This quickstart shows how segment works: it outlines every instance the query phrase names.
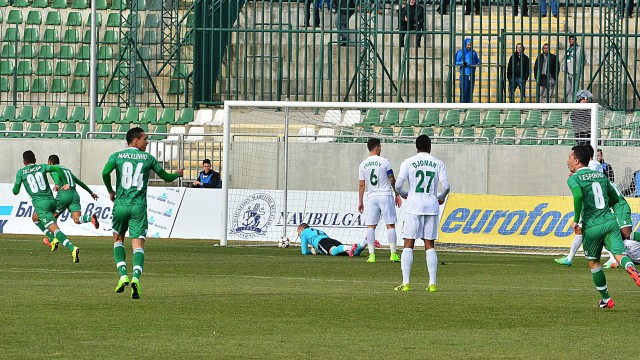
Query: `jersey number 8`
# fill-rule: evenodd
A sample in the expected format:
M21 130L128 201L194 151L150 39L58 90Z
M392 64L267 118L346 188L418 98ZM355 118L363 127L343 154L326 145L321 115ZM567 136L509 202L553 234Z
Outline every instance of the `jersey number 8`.
M130 189L133 185L137 190L141 190L143 186L143 179L142 170L143 164L139 162L136 166L135 173L133 168L133 164L129 162L124 162L122 166L122 171L121 186L125 189Z

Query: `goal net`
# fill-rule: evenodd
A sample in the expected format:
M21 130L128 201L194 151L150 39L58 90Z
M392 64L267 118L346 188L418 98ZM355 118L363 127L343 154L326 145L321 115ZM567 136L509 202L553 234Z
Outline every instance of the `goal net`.
M363 241L366 234L364 216L358 212L358 166L369 154L366 143L369 138L376 137L382 140L382 156L389 159L397 175L402 161L416 153L415 138L423 133L432 138L432 154L443 161L447 168L451 192L440 211L439 246L465 250L556 252L566 249L574 238L569 227L573 215L572 202L566 182L568 174L566 162L570 149L579 142L598 144L598 136L603 137L605 156L622 175L622 157L628 162L633 158L620 145L611 150L608 141L617 141L615 124L617 115L602 110L593 104L441 104L261 102L229 101L225 103L225 135L222 172L226 222L221 243L225 245L228 239L273 243L285 235L295 242L297 226L303 222L325 231L330 236L346 244ZM383 246L387 244L386 227L381 218L375 236ZM401 246L403 210L399 207L397 235Z

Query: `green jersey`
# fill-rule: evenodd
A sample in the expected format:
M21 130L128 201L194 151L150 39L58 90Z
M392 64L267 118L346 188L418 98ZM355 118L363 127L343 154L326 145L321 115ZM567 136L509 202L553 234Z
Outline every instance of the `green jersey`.
M46 173L56 172L60 176L64 175L61 168L57 166L52 166L45 164L30 164L19 170L16 174L16 180L13 188L13 192L16 196L19 192L22 184L33 201L42 200L53 200L53 195L46 178Z
M574 208L575 212L574 221L578 222L582 214L582 222L584 227L599 225L615 219L609 208L618 203L619 199L615 189L605 175L601 172L591 170L585 167L580 169L573 175L568 178L567 183L573 194L574 200Z
M57 173L51 173L51 176L55 184L61 187L66 184L70 185L69 186L69 190L77 191L76 186L79 186L86 190L89 194L93 193L89 187L78 178L67 168L61 165L57 165L62 169L64 176L62 177Z
M612 210L614 210L614 212L619 208L623 207L625 205L629 206L628 203L624 197L624 196L615 183L611 182L610 183L612 187L613 187L616 192L617 196L618 194L619 201L617 204L613 205Z
M168 182L172 181L178 178L179 174L169 174L164 171L155 157L148 153L133 147L114 153L110 156L103 170L103 180L108 191L113 193L110 174L115 168L116 172L116 197L114 205L147 205L147 188L150 171L153 171L164 180Z

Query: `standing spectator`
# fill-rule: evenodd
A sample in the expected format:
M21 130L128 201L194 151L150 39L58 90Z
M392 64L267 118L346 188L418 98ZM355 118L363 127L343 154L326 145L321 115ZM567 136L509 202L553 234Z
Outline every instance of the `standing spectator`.
M542 54L540 54L536 60L534 65L536 82L539 89L539 102L551 102L555 94L556 85L559 71L559 66L557 56L549 52L549 44L544 44L542 50Z
M331 4L332 6L332 1L330 0L317 0L317 7L320 12L323 10L323 4L326 4L327 11L332 9Z
M557 0L550 0L550 4L551 10L553 17L557 17L558 15L558 9ZM540 0L540 16L542 17L546 17L547 15L547 11L546 0Z
M346 46L348 42L348 32L347 34L349 18L355 13L356 5L356 0L337 0L338 4L338 11L337 20L341 46Z
M405 41L405 32L408 30L417 32L417 40L416 42L418 49L421 45L422 32L424 31L424 9L422 5L417 4L416 0L408 0L408 4L403 4L400 11L400 47L404 47Z
M519 42L516 46L516 52L511 57L508 63L507 72L507 77L509 81L509 101L514 104L514 93L517 86L520 89L521 103L525 103L525 96L526 82L528 79L530 72L530 60L524 53L524 46Z
M573 110L570 115L571 122L574 132L575 137L578 138L577 145L584 145L590 143L591 133L591 115L590 110L586 109L582 110ZM576 94L577 102L582 103L589 103L591 100L593 95L587 90L581 90Z
M603 171L604 173L611 182L615 182L615 176L614 171L611 165L605 161L603 157L603 153L601 149L597 149L597 160L602 166Z
M466 0L465 3L465 15L471 15L471 0ZM474 0L474 7L475 15L480 15L480 10L481 12L480 5L480 0Z
M583 50L576 41L575 35L569 35L568 39L569 43L569 47L566 52L565 56L561 62L561 68L566 74L565 90L566 102L570 103L574 102L574 95L577 90L578 83L582 74L584 66L583 60L584 58L584 54Z
M211 162L209 159L205 159L202 163L204 170L200 172L198 176L198 180L194 181L192 187L197 188L217 188L220 181L220 175L218 172L211 170Z
M320 27L320 12L322 9L322 0L318 0L319 6L318 4L314 4L315 0L306 0L305 13L305 27L310 27L311 25L310 23L311 11L313 7L313 12L314 20L313 27Z
M472 49L472 40L468 38L464 40L464 45L463 49L458 50L456 54L455 66L460 66L460 103L472 103L472 96L474 88L476 67L480 64L480 60L476 51Z
M447 15L448 13L447 8L449 4L449 0L442 0L441 3L435 11L442 15Z
M523 17L527 17L529 16L528 11L528 0L522 0L522 15ZM519 4L519 0L514 0L513 7L513 16L518 16L519 11L518 10ZM468 1L470 0L466 0Z

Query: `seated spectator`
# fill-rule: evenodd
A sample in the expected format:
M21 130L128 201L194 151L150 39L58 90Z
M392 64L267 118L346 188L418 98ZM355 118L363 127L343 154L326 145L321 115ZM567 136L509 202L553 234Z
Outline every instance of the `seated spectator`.
M424 30L424 9L422 5L417 4L416 0L408 0L408 4L403 4L400 13L400 47L403 47L405 43L405 31L410 30L417 31L417 39L416 43L417 47L421 47L421 41L422 33Z
M192 187L197 188L217 188L219 184L220 180L220 175L218 172L211 170L211 162L209 159L205 159L202 163L204 170L200 172L198 176L198 180L194 181Z

